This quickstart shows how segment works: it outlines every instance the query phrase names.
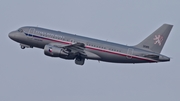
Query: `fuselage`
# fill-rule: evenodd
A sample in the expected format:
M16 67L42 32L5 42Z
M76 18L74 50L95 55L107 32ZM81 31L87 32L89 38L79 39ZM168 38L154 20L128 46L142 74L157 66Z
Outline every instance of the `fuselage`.
M110 42L81 36L73 34L69 34L64 32L50 30L48 29L36 27L23 27L19 29L19 30L11 32L9 35L10 38L19 43L30 46L31 47L35 47L39 48L44 49L45 45L50 44L62 46L70 45L76 43L83 43L85 46L85 51L87 51L97 55L97 57L87 57L87 59L91 59L96 60L108 62L121 63L146 63L159 62L170 61L170 58L166 56L150 51L137 48L133 46L128 46Z

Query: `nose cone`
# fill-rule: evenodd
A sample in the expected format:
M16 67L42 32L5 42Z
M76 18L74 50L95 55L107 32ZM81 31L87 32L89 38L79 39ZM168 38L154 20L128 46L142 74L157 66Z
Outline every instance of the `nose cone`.
M10 39L14 40L16 35L15 32L11 32L8 34L9 38L12 38Z
M8 37L12 39L14 36L14 35L11 31L8 36L10 36Z

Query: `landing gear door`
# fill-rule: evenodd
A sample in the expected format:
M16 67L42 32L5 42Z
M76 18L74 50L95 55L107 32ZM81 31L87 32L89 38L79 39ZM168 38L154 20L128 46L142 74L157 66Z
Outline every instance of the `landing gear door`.
M132 59L132 54L133 56L134 49L130 48L129 48L127 52L127 56L125 56L129 59Z

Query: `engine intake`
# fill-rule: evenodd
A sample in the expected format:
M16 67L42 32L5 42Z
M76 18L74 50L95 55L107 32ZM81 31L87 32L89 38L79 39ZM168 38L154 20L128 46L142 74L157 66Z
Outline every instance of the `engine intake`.
M44 54L48 56L55 57L69 56L68 55L68 53L70 53L62 48L56 47L49 45L45 45L44 50Z

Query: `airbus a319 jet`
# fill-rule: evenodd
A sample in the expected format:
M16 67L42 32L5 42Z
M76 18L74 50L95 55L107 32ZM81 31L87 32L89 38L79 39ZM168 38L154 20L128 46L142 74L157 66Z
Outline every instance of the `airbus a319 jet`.
M76 65L82 65L85 63L85 59L89 59L107 62L118 63L153 63L170 61L170 58L164 55L160 54L163 47L166 41L173 26L173 25L168 24L164 24L160 27L149 36L141 42L138 44L134 46L129 46L101 40L91 38L63 32L46 29L45 28L26 26L27 27L22 27L17 30L13 31L9 33L9 37L13 40L19 43L20 43L21 49L37 47L36 48L44 49L44 54L51 57L58 57L69 60L75 60Z

